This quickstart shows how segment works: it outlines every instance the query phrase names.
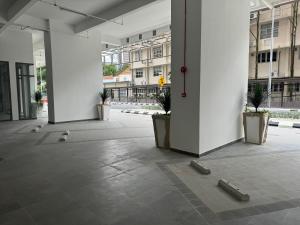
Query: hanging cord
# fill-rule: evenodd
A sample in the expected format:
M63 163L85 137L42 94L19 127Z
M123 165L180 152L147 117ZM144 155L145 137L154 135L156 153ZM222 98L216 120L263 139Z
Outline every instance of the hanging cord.
M187 0L185 0L184 13L185 13L184 18L184 62L182 67L181 68L181 72L183 75L183 91L181 95L183 98L187 97L186 88L186 75L187 71L186 60L187 42L187 11Z

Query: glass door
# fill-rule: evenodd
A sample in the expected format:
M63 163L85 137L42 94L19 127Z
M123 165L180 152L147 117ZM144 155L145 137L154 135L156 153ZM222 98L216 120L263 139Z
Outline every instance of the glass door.
M36 104L34 98L35 82L33 72L33 64L17 63L16 64L17 83L18 95L19 117L20 120L24 120L35 119L36 117Z
M1 62L0 60L0 121L5 121L10 120L12 119L11 108L10 86L9 67L9 63L7 62Z

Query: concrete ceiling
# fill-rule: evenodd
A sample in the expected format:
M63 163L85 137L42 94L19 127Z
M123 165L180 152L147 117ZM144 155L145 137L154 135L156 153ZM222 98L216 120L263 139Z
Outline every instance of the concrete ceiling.
M294 0L249 0L250 4L251 10L255 10L259 9L264 8L268 5L269 5L269 4L274 6L285 2L291 2Z
M0 35L10 26L22 25L37 30L48 30L46 19L54 19L71 26L75 33L79 33L87 31L91 29L99 29L106 37L117 40L143 32L171 24L171 0L0 0ZM252 10L264 8L268 5L273 4L273 5L293 0L248 0ZM60 6L87 14L124 24L120 25L66 11L52 5L50 5L55 3ZM43 46L41 42L43 39L43 32L33 31L33 39L34 43L37 47L36 49L40 51Z
M121 25L109 23L104 23L99 25L99 29L105 34L119 38L123 38L140 33L154 29L160 27L171 24L171 0L160 0L146 6L133 11L115 19L118 23L123 21L124 25Z
M93 29L99 29L107 37L116 40L154 29L160 27L171 24L171 0L0 0L0 35L6 29L15 24L29 26L33 29L48 30L46 20L51 19L57 20L72 27L75 33L79 33ZM293 0L248 0L252 10L254 10L266 7L266 2L273 5ZM124 23L120 25L96 19L59 9L59 8L45 3L55 4L87 14L93 15L99 17L119 23ZM42 32L33 32L34 43L39 43L42 39Z
M8 27L16 23L23 25L41 29L47 29L45 19L54 19L71 26L76 34L98 27L104 33L117 38L121 38L158 27L166 25L171 23L171 0L0 0L0 24L4 24L0 30L0 34ZM120 22L124 22L123 26L118 25L66 11L45 3L55 4L73 10L110 20ZM267 1L271 4L276 4L290 0L248 0L252 10L265 7Z
M48 5L43 2L37 2L33 7L28 10L26 14L35 17L42 19L53 19L58 20L70 25L75 25L85 19L83 16L68 12L60 10L60 9L54 6ZM45 2L56 3L61 6L72 9L89 14L95 15L100 12L102 12L119 4L127 0L100 0L102 1L96 0L56 0L58 1L45 0Z

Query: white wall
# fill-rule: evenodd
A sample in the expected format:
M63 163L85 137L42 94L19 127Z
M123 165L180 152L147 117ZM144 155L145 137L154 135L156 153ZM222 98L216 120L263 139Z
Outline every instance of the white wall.
M248 1L232 0L202 0L201 63L200 100L200 154L239 139L243 137L242 127L242 115L243 107L246 102L247 87L248 79L249 45L249 5Z
M61 122L81 120L96 119L97 115L96 104L100 101L99 97L99 93L102 87L101 45L100 33L96 32L89 32L88 37L74 35L72 30L68 27L51 20L49 23L50 27L50 32L45 32L45 43L48 84L49 112L49 121L54 123Z
M171 128L171 148L199 155L239 139L243 136L242 129L242 112L247 90L249 39L249 6L247 1L233 0L191 0L187 2L187 66L188 70L186 80L187 97L182 99L181 94L183 90L183 77L180 71L180 67L183 63L184 13L184 1L174 0L172 4L172 105Z
M0 37L0 61L9 61L10 78L11 92L12 110L12 114L13 120L19 120L18 105L17 87L16 76L15 62L28 63L33 64L33 53L32 38L32 34L28 32L24 31L14 30L6 30Z

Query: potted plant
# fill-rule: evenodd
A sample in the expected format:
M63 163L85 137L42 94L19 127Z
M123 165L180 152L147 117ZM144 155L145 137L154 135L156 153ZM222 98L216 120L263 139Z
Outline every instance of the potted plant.
M34 97L35 102L31 102L31 106L30 104L31 110L30 108L31 115L31 119L37 119L37 115L40 110L42 104L41 99L42 101L42 95L40 91L37 91L35 92L33 97Z
M111 105L107 104L107 100L109 97L107 89L103 89L103 92L100 92L101 101L102 101L101 103L97 105L99 117L99 120L109 120L110 110L110 106Z
M152 115L155 137L156 146L159 148L169 148L170 146L169 135L170 137L170 119L171 99L170 91L171 90L167 89L158 95L156 97L157 102L160 106L165 112L165 114L156 114Z
M265 100L267 95L265 94L261 85L260 84L256 84L254 90L254 92L249 94L248 97L248 102L252 104L254 106L255 110L254 112L248 111L244 112L243 115L243 120L245 136L245 142L249 143L258 144L260 145L266 142L268 127L269 117L269 113L266 111L259 111L259 108L261 105Z
M42 97L42 93L40 91L36 91L35 94L34 98L35 96L35 102L40 106L42 106L42 101L41 103Z

